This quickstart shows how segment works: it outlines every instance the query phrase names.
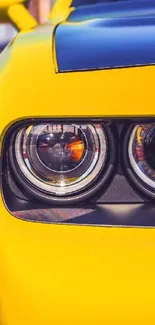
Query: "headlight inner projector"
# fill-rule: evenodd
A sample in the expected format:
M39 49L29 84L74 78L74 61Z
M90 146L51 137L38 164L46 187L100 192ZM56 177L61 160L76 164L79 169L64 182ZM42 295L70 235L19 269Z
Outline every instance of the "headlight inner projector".
M65 123L59 124L51 122L24 126L15 133L12 138L12 142L9 150L10 162L15 176L24 188L29 194L34 196L39 199L58 202L66 202L69 200L81 201L96 191L99 187L104 185L110 174L108 160L109 162L111 139L109 142L109 136L112 137L112 133L101 124L83 124Z

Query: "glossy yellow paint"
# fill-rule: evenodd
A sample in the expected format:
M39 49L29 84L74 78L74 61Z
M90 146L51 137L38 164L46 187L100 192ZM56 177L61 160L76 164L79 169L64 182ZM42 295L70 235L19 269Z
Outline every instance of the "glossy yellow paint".
M18 220L7 211L1 195L0 198L0 324L11 325L25 325L29 324L46 325L83 325L144 324L154 325L155 321L154 297L155 287L155 229L132 229L83 226L71 226L39 224ZM48 25L20 33L15 40L0 56L0 104L1 114L0 125L1 145L5 133L8 127L17 120L32 117L85 117L130 116L155 116L155 98L154 85L155 67L132 68L101 71L70 73L60 74L55 73L55 66L53 58L52 48L54 41L51 37L54 26Z
M12 325L30 324L45 325L60 325L111 324L145 324L154 325L155 316L154 299L155 283L154 279L155 267L154 257L155 247L155 231L150 229L129 229L97 227L49 225L24 222L16 219L6 211L1 200L0 209L1 218L0 223L1 263L1 290L0 294L1 306L1 324Z
M4 114L1 121L0 128L0 132L3 132L4 127L17 120L27 117L42 117L46 116L59 117L96 117L119 116L155 116L155 101L154 82L155 66L107 70L57 74L53 62L51 34L54 27L47 25L28 32L22 33L16 38L16 45L12 44L3 55L4 59L1 59L0 65L4 65L2 70L1 66L0 83L0 94L1 102L4 112L9 112L9 114ZM11 109L14 105L16 109ZM45 30L45 35L42 31ZM42 41L42 46L39 45Z

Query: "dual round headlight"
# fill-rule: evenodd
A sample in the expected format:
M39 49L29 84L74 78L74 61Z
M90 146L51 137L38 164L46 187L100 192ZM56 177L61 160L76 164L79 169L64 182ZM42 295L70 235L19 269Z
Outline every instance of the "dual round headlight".
M119 161L117 148L119 144L115 143L113 132L111 128L105 125L96 123L92 124L62 123L44 123L24 126L14 133L9 151L10 163L15 176L22 188L32 197L45 202L54 203L60 203L64 204L82 202L93 195L100 190L104 192L111 176L115 169L115 162ZM155 124L150 123L138 125L131 125L125 133L122 150L123 154L123 162L129 178L143 193L155 199Z
M47 200L50 202L58 202L67 203L68 201L79 202L94 194L101 186L105 186L107 180L111 174L114 164L114 153L112 154L111 146L115 150L113 135L111 131L106 129L102 124L82 124L84 125L62 123L58 124L51 123L47 124L46 123L35 125L29 125L22 128L14 135L10 149L10 163L19 182L28 193L39 199Z

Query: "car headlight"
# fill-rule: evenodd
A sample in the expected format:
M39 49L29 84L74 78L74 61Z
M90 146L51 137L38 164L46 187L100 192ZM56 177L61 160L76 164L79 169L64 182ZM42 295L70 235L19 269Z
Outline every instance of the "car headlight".
M127 168L129 173L132 178L141 189L151 195L151 196L155 196L155 124L150 123L148 124L135 125L131 131L128 142L128 155L131 168ZM133 178L132 172L135 174Z
M38 198L43 200L47 199L50 201L63 201L75 199L79 201L88 196L104 182L108 176L107 169L107 164L110 151L110 146L107 132L102 124L81 124L83 125L62 123L62 124L51 123L23 126L13 137L9 152L10 159L10 163L14 171L15 176L28 192Z

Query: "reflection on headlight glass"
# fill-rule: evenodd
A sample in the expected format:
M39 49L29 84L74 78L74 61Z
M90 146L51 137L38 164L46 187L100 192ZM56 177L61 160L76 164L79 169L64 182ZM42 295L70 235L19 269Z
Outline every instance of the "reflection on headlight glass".
M144 182L148 185L153 188L155 188L155 125L153 124L145 124L143 125L139 125L135 126L130 137L128 150L130 162L133 168L136 173L141 179Z
M40 189L55 195L66 195L69 193L76 192L86 187L92 183L101 172L105 166L107 155L107 139L106 134L102 126L98 124L94 125L88 124L81 125L71 124L54 124L42 124L34 126L32 125L22 129L17 134L15 142L15 154L17 162L23 174L27 180Z

